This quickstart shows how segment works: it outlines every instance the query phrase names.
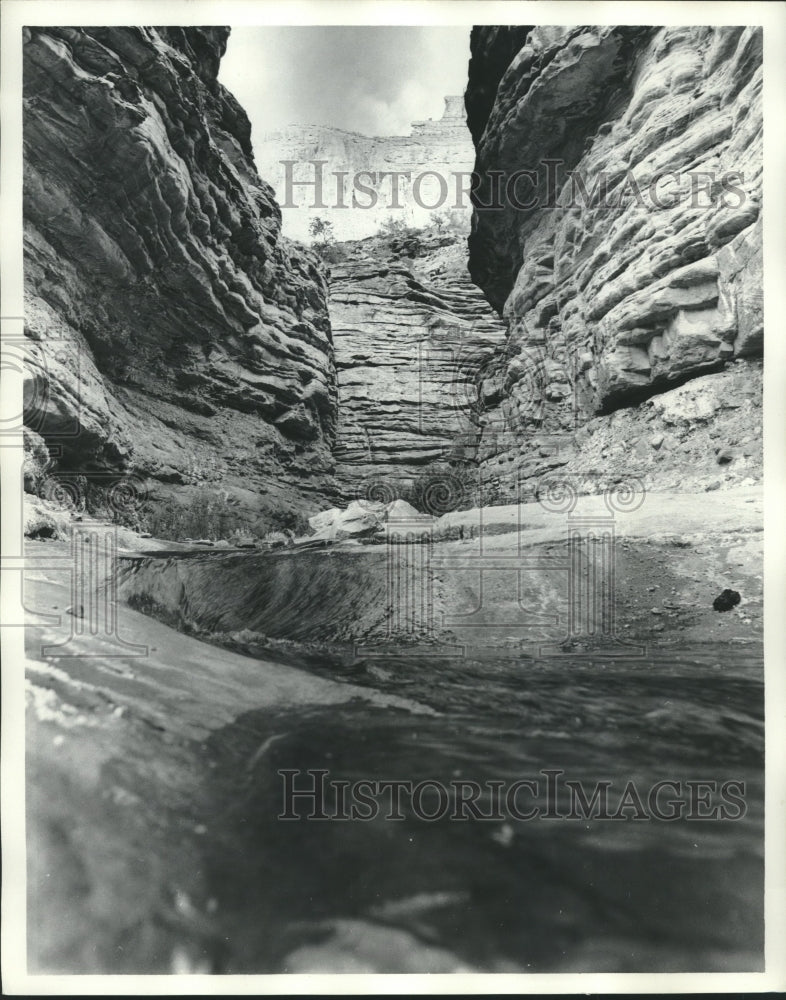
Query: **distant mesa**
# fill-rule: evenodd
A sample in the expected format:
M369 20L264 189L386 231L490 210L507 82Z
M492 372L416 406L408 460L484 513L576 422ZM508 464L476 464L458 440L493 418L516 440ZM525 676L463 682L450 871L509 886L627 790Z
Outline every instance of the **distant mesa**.
M464 99L462 95L444 97L445 106L442 117L436 120L430 119L424 121L412 123L413 132L418 129L437 132L459 125L466 130L466 114L464 104Z
M294 125L265 134L257 143L256 158L259 171L273 184L282 212L284 234L296 239L310 241L309 224L317 216L331 223L335 237L340 240L363 238L378 232L381 224L390 218L415 226L427 226L436 212L459 211L469 220L471 208L466 190L474 162L474 149L467 125L463 95L446 96L443 114L439 119L412 122L409 135L369 136L332 127L313 125ZM318 167L314 161L326 161Z

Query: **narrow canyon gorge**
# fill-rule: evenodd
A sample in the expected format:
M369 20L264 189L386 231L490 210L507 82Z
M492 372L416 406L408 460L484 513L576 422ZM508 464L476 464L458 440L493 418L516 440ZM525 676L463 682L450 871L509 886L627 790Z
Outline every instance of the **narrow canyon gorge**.
M25 47L25 201L28 483L77 475L130 476L147 508L190 504L200 492L222 490L245 528L281 506L305 512L367 494L381 478L385 495L408 489L418 476L453 465L497 503L557 469L590 493L631 473L648 489L717 487L761 478L761 39L756 29L564 29L488 27L474 31L466 103L477 154L478 204L488 205L494 177L548 161L560 163L559 190L540 167L532 184L539 208L476 207L466 272L462 236L431 230L416 244L376 237L356 240L335 264L281 235L281 209L254 165L247 117L216 77L228 29L29 29ZM377 139L352 154L302 127L276 139L268 160L316 154L354 170L378 157L386 165L449 164L461 146L455 100L448 107L449 128L414 128L414 139ZM378 225L378 213L333 212Z
M443 116L413 122L408 135L372 136L314 122L252 135L248 113L219 78L232 35L228 27L24 27L24 453L27 679L28 967L38 973L529 972L757 971L763 968L762 403L763 364L762 28L744 27L482 25L466 29L469 57L464 95L446 94ZM494 813L492 823L423 823L412 809L400 822L281 823L281 774L329 773L351 784L400 778L511 783L557 764L571 780L657 788L659 781L741 780L747 795L740 823L525 823ZM414 183L401 184L402 213L382 201L367 211L304 205L288 206L286 161L308 178L316 160L332 175L432 173L429 195L472 175L465 203L423 207Z

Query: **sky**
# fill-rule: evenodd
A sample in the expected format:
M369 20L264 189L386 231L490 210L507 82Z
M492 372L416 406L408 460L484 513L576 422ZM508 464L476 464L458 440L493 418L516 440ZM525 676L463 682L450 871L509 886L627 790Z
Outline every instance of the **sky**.
M469 26L319 26L299 27L234 27L221 63L219 79L233 93L248 114L252 124L252 139L290 124L320 124L371 135L408 134L411 121L442 117L444 95L464 94L469 56Z

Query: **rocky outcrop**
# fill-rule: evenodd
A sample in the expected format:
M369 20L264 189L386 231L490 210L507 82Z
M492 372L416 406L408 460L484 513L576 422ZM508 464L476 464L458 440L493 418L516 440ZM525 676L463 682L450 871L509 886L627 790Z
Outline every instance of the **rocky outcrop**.
M328 481L336 416L336 390L324 276L314 256L280 237L281 217L270 186L259 177L252 157L249 120L230 93L216 81L228 28L32 28L24 31L25 279L29 372L26 384L27 425L50 445L59 472L135 474L149 500L172 498L188 505L195 489L214 488L248 521L266 501L296 507Z
M384 540L386 534L409 530L429 531L435 520L434 516L419 511L401 498L386 503L368 500L353 500L345 509L335 508L320 512L307 520L314 534L308 539L308 545L313 541L339 542L348 538Z
M558 481L579 492L600 492L617 482L629 482L648 491L714 490L738 484L751 485L761 479L763 464L762 434L762 361L742 359L730 364L723 372L699 376L676 388L655 395L637 406L621 407L610 414L592 417L568 432L558 422L558 403L535 400L526 416L538 422L525 431L511 431L505 417L511 405L508 401L485 412L477 437L478 482L480 491L476 502L514 502Z
M330 268L330 311L339 389L339 415L335 445L336 475L341 500L359 497L387 502L411 492L416 481L432 478L434 490L463 491L460 481L445 472L451 464L475 460L478 388L484 372L504 343L504 327L467 275L461 246L454 236L437 236L433 231L421 234L409 248L373 239L345 245L346 259ZM433 507L431 514L453 509L447 495L441 500L449 506Z
M745 409L747 422L737 420L731 449L745 442L756 451L760 414L760 364L746 362L727 378L719 375L733 359L756 359L762 352L761 176L762 172L761 29L739 27L474 28L466 105L481 179L469 245L471 274L506 320L510 334L496 374L486 385L487 432L481 444L482 467L506 478L535 475L553 461L555 439L568 468L583 445L573 434L588 422L702 376L703 397L716 417L726 406ZM711 448L688 470L714 478L716 457ZM648 417L630 410L634 438L647 434Z
M353 240L373 235L389 219L412 226L428 226L435 213L456 212L470 221L469 179L474 155L460 96L446 97L442 119L413 122L408 136L369 136L325 126L295 125L263 135L259 144L259 167L264 176L270 179L282 208L284 231L295 239L310 241L309 226L316 217L331 224L336 239ZM314 182L321 183L319 195Z

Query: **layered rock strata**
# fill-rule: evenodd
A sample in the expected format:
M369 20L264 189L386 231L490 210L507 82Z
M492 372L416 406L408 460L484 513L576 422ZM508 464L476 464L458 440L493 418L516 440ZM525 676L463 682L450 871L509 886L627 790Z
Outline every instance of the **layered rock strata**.
M719 375L734 359L759 359L763 345L761 229L762 123L762 42L760 29L737 27L582 27L568 28L475 27L466 104L477 153L476 168L481 178L470 243L471 274L506 320L510 334L496 374L484 387L488 431L481 445L481 464L490 476L529 478L551 463L573 469L583 445L574 432L598 416L629 407L699 376L708 413L697 425L713 424L725 406L744 409L745 417L732 423L734 434L706 452L690 470L713 478L721 446L742 446L758 456L761 363L745 360L729 378ZM631 409L629 432L640 439L651 430L647 415ZM755 461L723 472L736 479L749 475ZM555 441L562 458L553 463Z
M412 257L375 238L348 245L346 260L331 266L330 307L339 390L339 415L335 444L336 476L341 501L359 497L388 501L410 492L415 481L431 477L438 491L439 483L453 491L462 489L443 475L452 464L474 461L477 443L478 391L482 375L504 344L504 327L467 275L462 249L455 237L432 235L421 237ZM449 505L431 512L440 513L453 508Z
M250 521L265 494L273 504L302 505L329 480L336 415L336 389L324 275L314 257L281 237L281 216L270 186L260 178L252 158L249 119L216 77L229 32L228 28L34 28L24 29L24 185L26 333L28 340L27 425L51 447L55 473L134 474L148 498L188 500L194 490L215 488Z

